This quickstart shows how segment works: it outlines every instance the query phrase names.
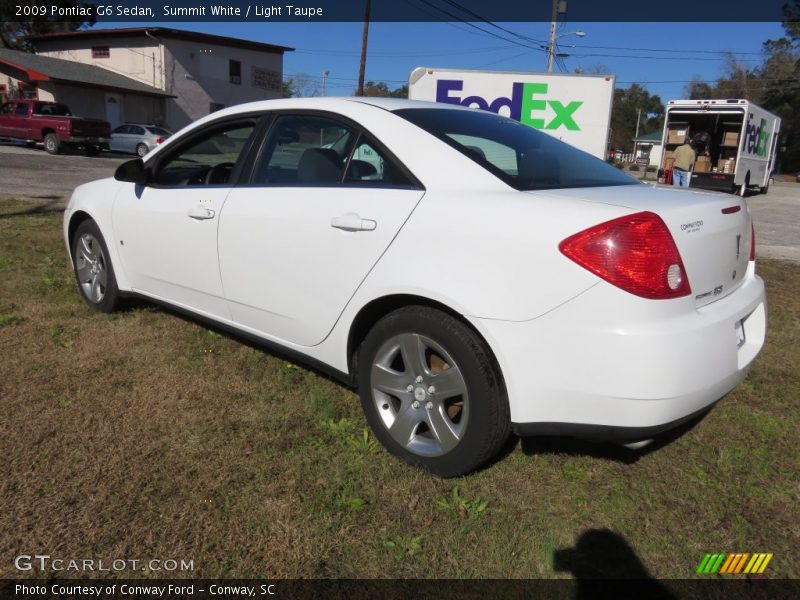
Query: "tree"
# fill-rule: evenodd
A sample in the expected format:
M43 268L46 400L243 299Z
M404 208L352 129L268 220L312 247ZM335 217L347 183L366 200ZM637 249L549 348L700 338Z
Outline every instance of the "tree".
M708 83L700 79L699 76L694 76L689 84L686 85L685 90L685 97L692 100L699 99L706 99L715 97L714 87Z
M408 85L406 84L393 90L390 90L385 82L378 82L368 81L364 87L364 96L381 97L408 98Z
M614 93L611 122L612 133L611 138L611 146L617 149L630 150L633 146L633 139L635 135L637 116L641 117L639 131L641 135L662 129L663 124L664 108L659 95L652 95L641 85L634 83L627 89L617 88Z
M48 10L48 16L36 16L24 21L16 21L16 7L8 0L1 0L0 5L0 43L4 48L33 52L32 44L27 40L28 36L76 30L85 28L95 24L95 4L79 0L50 0L46 3ZM52 17L51 7L62 9L90 8L91 17Z
M307 73L297 73L292 77L282 82L282 97L286 98L293 97L316 97L321 95L319 79Z

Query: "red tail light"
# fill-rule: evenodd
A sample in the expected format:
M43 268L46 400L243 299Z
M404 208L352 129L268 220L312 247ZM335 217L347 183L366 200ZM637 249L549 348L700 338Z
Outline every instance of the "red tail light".
M161 144L164 140L165 139L161 136L158 136L156 139L156 144Z
M571 236L560 243L559 248L564 255L593 273L616 286L635 295L650 299L669 299L689 295L691 290L683 263L674 241L667 227L659 216L650 212L641 212L602 223Z
M751 242L749 260L754 262L756 258L756 239L753 224L751 220Z

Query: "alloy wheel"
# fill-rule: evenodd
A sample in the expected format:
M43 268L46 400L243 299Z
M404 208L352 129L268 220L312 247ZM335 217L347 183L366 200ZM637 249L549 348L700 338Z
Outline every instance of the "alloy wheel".
M391 437L405 449L415 454L430 457L440 456L452 451L464 436L469 418L469 396L464 375L450 354L439 344L430 338L416 333L403 333L390 338L379 348L371 369L371 395L378 414Z
M98 240L90 233L84 233L79 239L77 246L76 271L78 282L85 297L95 304L99 304L105 296L108 276L107 275L106 260L101 246Z

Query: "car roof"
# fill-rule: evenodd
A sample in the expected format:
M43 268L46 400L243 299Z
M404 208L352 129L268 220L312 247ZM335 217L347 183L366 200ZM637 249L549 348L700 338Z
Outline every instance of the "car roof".
M457 110L471 110L464 107L427 101L380 97L311 97L309 98L290 98L265 100L230 106L215 112L201 120L205 121L214 118L258 111L296 109L337 111L345 108L353 103L365 104L389 111L394 111L406 108L437 108Z

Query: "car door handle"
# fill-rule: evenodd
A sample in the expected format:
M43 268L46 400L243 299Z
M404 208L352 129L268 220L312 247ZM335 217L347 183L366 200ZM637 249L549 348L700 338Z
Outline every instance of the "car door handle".
M377 225L376 221L368 219L363 219L356 213L348 213L331 219L331 227L341 229L345 231L371 231L376 229Z
M216 215L214 210L202 207L193 207L188 210L188 216L194 219L199 220L211 219Z

